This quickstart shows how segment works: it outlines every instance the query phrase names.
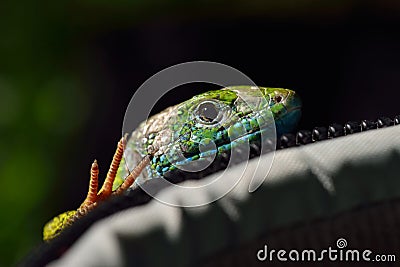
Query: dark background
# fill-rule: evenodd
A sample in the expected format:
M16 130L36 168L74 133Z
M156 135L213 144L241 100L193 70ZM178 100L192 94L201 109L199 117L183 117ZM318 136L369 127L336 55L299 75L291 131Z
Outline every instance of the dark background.
M400 113L398 105L400 73L400 1L312 1L308 0L260 1L171 1L167 3L156 1L42 1L6 1L0 4L0 247L0 266L15 263L41 240L42 225L59 212L77 208L86 194L90 164L96 157L99 161L101 176L105 175L117 142L120 138L125 110L135 90L147 79L164 68L187 61L205 60L223 63L242 71L260 86L293 88L302 96L304 106L301 127L306 129L335 122L343 123L349 120L374 119L379 116L394 116ZM189 86L167 95L154 112L188 98L208 87Z

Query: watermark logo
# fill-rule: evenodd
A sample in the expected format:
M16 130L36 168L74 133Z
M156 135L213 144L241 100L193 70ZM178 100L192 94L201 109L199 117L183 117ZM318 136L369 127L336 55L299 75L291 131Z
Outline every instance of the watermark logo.
M235 116L239 118L236 112L233 112L232 107L217 99L206 99L190 106L178 106L170 109L156 117L149 117L152 108L161 97L169 91L181 85L197 82L202 82L218 85L223 88L242 85L252 93L241 93L242 90L237 89L238 101L255 113L260 106L268 107L268 101L253 81L243 73L229 66L213 62L198 61L180 64L170 67L159 72L146 81L136 91L129 104L125 114L123 125L123 134L132 134L135 144L128 144L124 157L128 169L132 170L145 152L140 142L148 142L149 136L145 135L151 133L152 145L158 148L157 160L162 161L166 160L176 169L188 172L197 172L205 169L212 163L221 144L216 142L222 140L212 135L214 129L226 127L225 121L235 122ZM197 186L185 186L171 183L162 177L157 178L161 187L171 186L191 197L195 191L201 196L201 191L208 192L208 187L217 187L221 190L206 199L188 197L184 205L175 199L163 199L163 194L157 195L139 181L139 186L154 198L169 205L191 207L204 205L219 199L225 195L235 187L244 175L248 184L248 191L253 192L262 184L272 164L276 140L274 117L271 111L267 110L256 120L260 124L268 122L268 130L261 131L260 145L261 155L267 148L270 153L268 157L263 159L262 165L265 175L255 174L261 164L258 158L257 168L248 169L248 161L250 153L250 142L245 138L247 131L244 125L240 125L233 131L228 131L228 140L224 137L226 147L235 142L241 144L230 148L230 159L225 169L212 181L199 181ZM225 174L238 162L242 162L244 167L236 172L234 176ZM194 155L186 152L192 148L189 146L198 146L199 153ZM186 135L183 130L187 128L191 130L190 126L198 127L198 132L191 132ZM149 167L145 170L150 178L155 172L153 165L153 170ZM157 163L157 171L161 172L171 166L164 167ZM190 140L187 147L175 140ZM197 137L206 131L210 136ZM211 123L213 118L221 125ZM198 118L206 118L202 123ZM148 123L140 124L143 120ZM267 139L269 144L264 144ZM202 160L197 160L199 155Z
M347 243L346 239L342 238L339 238L336 243L337 247L340 249L347 247Z
M259 261L266 262L284 262L288 261L297 262L316 262L320 261L343 262L396 262L396 254L375 254L372 250L366 249L363 250L347 248L348 244L346 239L340 237L336 242L336 247L329 247L321 250L309 249L298 250L296 249L289 250L281 249L278 250L269 248L266 244L262 249L258 250L256 256Z

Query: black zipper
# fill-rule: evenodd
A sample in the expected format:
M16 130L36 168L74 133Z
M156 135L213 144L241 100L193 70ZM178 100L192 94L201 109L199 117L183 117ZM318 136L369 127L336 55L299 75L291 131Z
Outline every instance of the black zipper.
M300 130L295 133L290 133L282 135L279 139L277 143L277 149L281 149L314 143L320 141L345 136L356 133L363 132L370 130L388 127L400 124L400 114L393 119L386 117L381 117L374 121L370 120L363 120L360 122L350 121L344 124L333 123L326 127L314 127L313 130Z

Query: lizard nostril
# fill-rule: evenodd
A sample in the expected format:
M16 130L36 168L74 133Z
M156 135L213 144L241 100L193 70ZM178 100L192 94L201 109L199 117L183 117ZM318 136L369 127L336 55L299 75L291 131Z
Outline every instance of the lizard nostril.
M276 103L280 103L282 100L282 96L279 95L275 97L275 101Z

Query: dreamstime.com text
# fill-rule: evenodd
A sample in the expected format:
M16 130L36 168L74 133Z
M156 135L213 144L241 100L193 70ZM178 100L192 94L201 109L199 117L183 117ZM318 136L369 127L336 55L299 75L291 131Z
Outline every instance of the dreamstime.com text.
M266 245L257 252L257 260L265 262L280 261L284 262L286 261L301 262L328 261L337 262L358 262L362 261L369 262L369 261L376 262L396 262L396 254L375 254L369 249L362 250L356 249L346 249L347 245L347 240L343 238L339 238L336 243L336 247L329 246L328 248L320 250L308 249L298 250L294 249L290 250L280 249L279 250L271 249Z

